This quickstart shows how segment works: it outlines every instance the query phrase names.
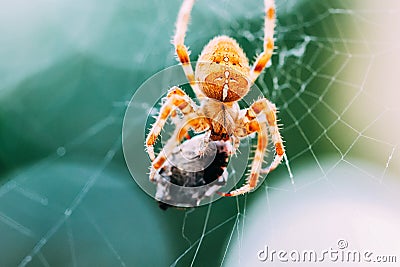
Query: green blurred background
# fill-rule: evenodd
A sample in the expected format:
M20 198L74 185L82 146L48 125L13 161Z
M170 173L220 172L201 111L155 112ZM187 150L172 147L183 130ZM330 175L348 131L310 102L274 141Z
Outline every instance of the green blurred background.
M218 266L222 263L232 238L243 230L247 209L255 201L265 202L263 189L244 197L223 199L207 206L185 211L173 209L164 212L159 209L155 201L138 188L126 167L121 148L121 133L123 117L128 102L137 88L153 74L176 63L170 42L180 1L131 1L115 0L102 3L98 1L17 1L0 1L0 237L0 266L28 265L34 266L167 266L175 264L179 266ZM362 35L354 36L354 30L359 24L359 18L333 11L353 8L345 1L294 1L277 1L278 23L276 28L277 48L270 67L257 83L265 91L265 95L278 106L289 158L295 175L306 163L317 169L327 156L336 161L342 161L350 154L364 158L370 157L385 171L387 157L378 157L353 147L359 131L345 131L346 125L340 118L355 93L353 86L335 81L345 75L352 52L350 37L357 39ZM219 34L227 34L237 39L251 60L261 51L263 31L262 1L207 1L196 2L186 40L194 61L208 40ZM272 173L263 187L275 185L277 180L284 180L283 190L293 190L286 168L282 166ZM295 180L299 189L316 177Z

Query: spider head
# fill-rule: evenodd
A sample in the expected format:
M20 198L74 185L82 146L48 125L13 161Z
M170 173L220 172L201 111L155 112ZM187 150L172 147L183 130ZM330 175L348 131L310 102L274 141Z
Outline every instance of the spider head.
M195 78L204 94L208 97L224 102L230 102L237 101L244 97L249 91L251 84L248 78L250 70L249 64L246 56L235 40L226 36L218 36L210 41L204 48L200 56L196 66Z

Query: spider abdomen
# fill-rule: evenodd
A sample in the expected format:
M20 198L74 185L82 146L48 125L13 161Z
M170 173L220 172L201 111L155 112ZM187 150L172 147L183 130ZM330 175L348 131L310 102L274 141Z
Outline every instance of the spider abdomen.
M250 86L250 83L248 79L250 71L249 62L243 50L235 40L227 36L217 36L210 41L203 49L196 66L195 74L195 78L204 94L208 97L224 102L232 102L240 99L247 94Z

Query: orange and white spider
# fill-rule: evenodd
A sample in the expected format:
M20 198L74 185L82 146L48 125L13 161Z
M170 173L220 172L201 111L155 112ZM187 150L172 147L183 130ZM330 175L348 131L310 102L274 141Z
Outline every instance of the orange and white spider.
M249 176L245 185L229 193L220 193L224 196L235 196L249 192L257 186L260 173L268 173L277 167L284 157L285 152L276 117L276 106L265 98L257 99L249 108L241 110L238 103L249 91L251 86L265 68L273 53L274 47L275 8L274 0L264 0L265 12L264 39L264 50L257 58L253 66L251 68L245 53L234 39L224 35L213 38L203 49L200 55L194 72L191 66L188 49L184 44L184 40L194 0L184 0L178 15L175 34L173 40L177 56L181 63L186 76L197 98L200 102L200 107L181 89L176 86L170 89L160 110L159 114L146 139L146 148L152 162L149 180L153 180L156 173L163 165L175 147L177 147L191 129L196 132L205 132L205 144L210 140L232 141L233 145L232 155L240 144L239 140L255 132L257 133L257 145ZM169 116L175 116L178 108L183 115L182 121L178 123L176 129L156 158L153 147ZM269 133L275 148L275 156L269 167L262 169L262 165L268 141Z

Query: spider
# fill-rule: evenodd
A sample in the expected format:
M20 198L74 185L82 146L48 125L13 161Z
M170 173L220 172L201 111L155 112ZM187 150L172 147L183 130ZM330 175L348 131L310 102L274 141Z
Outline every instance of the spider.
M233 38L223 35L214 37L203 49L196 64L194 72L190 62L188 47L183 44L194 0L184 0L180 8L177 19L175 34L172 41L178 58L185 74L200 104L199 106L181 89L175 85L169 90L155 122L152 126L146 140L146 149L152 162L149 178L153 182L157 171L161 169L170 154L179 145L191 129L197 133L205 132L204 145L206 146L209 141L230 141L233 145L229 155L233 155L240 144L240 139L257 132L257 144L253 161L251 165L250 174L243 186L228 193L219 193L223 196L236 196L252 191L257 186L260 173L268 173L276 168L285 156L285 152L276 117L277 110L275 105L265 98L257 99L249 108L241 110L238 103L249 91L251 86L265 68L273 53L274 47L275 8L274 0L264 0L265 16L263 52L257 57L253 66L249 66L249 61L241 47ZM156 158L153 147L168 118L176 116L176 110L180 110L184 118L176 125L176 129ZM275 152L273 162L263 170L262 165L268 142L269 133L274 144Z

